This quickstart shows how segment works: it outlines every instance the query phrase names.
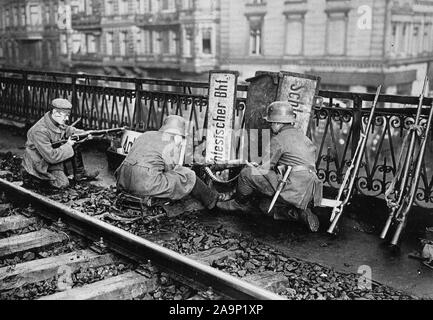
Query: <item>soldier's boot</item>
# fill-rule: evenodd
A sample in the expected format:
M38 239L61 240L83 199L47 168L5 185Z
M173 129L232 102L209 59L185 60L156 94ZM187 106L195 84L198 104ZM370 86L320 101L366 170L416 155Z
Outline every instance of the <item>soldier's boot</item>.
M94 180L99 175L99 171L90 172L85 169L81 151L82 150L78 147L73 149L76 151L72 159L72 163L74 174L74 180L77 181L83 181L88 180L86 181Z
M245 212L245 213L254 211L254 207L248 202L244 204L245 203L240 203L235 199L234 199L227 201L223 202L219 202L215 205L221 210L231 212L239 211L241 212Z
M306 208L308 209L304 210L299 213L299 217L300 221L304 223L306 225L310 232L317 232L319 229L320 224L319 221L318 217L310 210L312 209Z

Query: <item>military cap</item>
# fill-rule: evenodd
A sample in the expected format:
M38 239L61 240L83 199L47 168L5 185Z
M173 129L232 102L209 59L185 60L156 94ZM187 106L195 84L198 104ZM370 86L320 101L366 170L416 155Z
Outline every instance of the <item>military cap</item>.
M53 100L52 99L52 104L51 102L52 108L66 110L70 110L72 109L72 105L68 100L61 98L57 98Z
M185 137L186 131L186 122L184 118L180 116L176 115L169 115L164 121L162 127L158 130L160 131L171 134L178 135Z
M290 103L285 101L274 101L267 107L266 114L267 115L262 118L268 122L291 123L296 123L296 115Z

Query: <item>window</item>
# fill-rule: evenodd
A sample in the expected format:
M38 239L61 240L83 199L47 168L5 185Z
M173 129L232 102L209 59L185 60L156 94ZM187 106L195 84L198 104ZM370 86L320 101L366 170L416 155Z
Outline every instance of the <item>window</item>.
M67 48L67 38L66 34L60 34L60 48L61 54L67 54L68 49Z
M170 53L170 42L170 36L169 31L163 31L162 34L162 52L163 54L167 54Z
M96 40L94 35L92 34L87 34L86 37L86 41L87 53L96 53Z
M107 32L106 35L106 54L109 55L113 55L113 32Z
M21 6L21 11L20 15L21 19L20 24L23 26L27 25L26 24L26 17L25 6Z
M183 57L190 57L192 56L193 48L192 50L193 43L192 38L193 40L193 29L191 28L185 28L184 33Z
M250 31L250 54L255 55L259 55L262 53L261 42L261 27L259 28L255 27L257 28L251 28Z
M4 42L0 41L0 58L3 58L4 56L4 49L3 51Z
M171 30L170 29L169 34L170 44L169 42L170 49L169 47L170 54L175 55L177 54L178 48L178 39L177 34L175 31Z
M202 53L206 54L210 54L212 53L211 40L212 34L212 30L211 28L207 28L207 29L202 30Z
M5 22L6 26L10 26L10 13L9 9L6 9L5 14Z
M398 95L411 95L412 89L412 83L405 83L401 84L397 84L397 88L396 93Z
M167 0L161 0L161 9L164 10L168 10L169 8L169 3L168 5L169 1Z
M13 50L12 43L10 40L7 44L8 50L8 58L11 62L13 58Z
M42 24L41 23L41 14L39 5L30 5L30 24L33 26Z
M161 52L161 44L162 36L161 32L155 31L152 32L153 40L153 46L152 44L153 53L158 54L162 53Z
M262 45L262 32L263 20L263 16L259 15L248 16L249 28L249 54L252 55L261 55L263 50Z
M15 26L16 26L18 21L18 16L17 18L18 14L17 11L18 11L17 7L13 7L12 10L12 25Z
M417 25L413 27L413 31L412 48L412 54L416 55L419 51L420 43L420 39L419 35L420 33L419 26Z
M73 33L72 36L72 51L75 55L76 54L80 53L81 49L81 35L78 33Z
M181 6L182 4L182 9L193 9L193 0L182 0Z
M163 11L174 11L175 9L175 5L174 0L160 0L160 9Z
M303 52L303 43L304 21L303 16L288 16L287 19L286 30L286 34L285 53L289 55L301 55Z
M399 47L399 52L407 52L408 41L407 30L407 23L404 23L402 29L402 42L400 46Z
M114 11L113 6L113 0L106 0L105 3L105 15L110 16L108 15L113 15Z
M125 56L127 51L127 32L123 31L119 33L119 38L120 52L119 52L121 56Z
M128 0L120 0L119 3L119 14L122 15L127 15L129 11L128 8Z
M429 41L430 36L431 24L427 23L424 26L424 31L422 43L422 52L428 52L429 50Z
M327 46L327 53L330 55L344 55L346 51L346 28L347 30L346 16L344 12L340 12L336 13L331 13L328 15Z

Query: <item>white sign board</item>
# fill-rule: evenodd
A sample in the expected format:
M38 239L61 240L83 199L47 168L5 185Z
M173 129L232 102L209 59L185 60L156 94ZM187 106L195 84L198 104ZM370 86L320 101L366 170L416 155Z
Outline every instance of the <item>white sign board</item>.
M142 133L140 132L129 130L125 130L122 136L121 141L121 147L117 149L117 153L121 154L126 155L128 154L132 146L135 141Z
M227 163L231 158L233 121L236 98L236 89L238 73L231 71L211 71L209 78L208 119L206 145L206 158L205 160L207 164L214 163Z
M296 115L297 127L301 128L305 134L309 131L309 127L312 110L312 107L315 101L315 96L318 92L320 79L319 77L296 73L282 72L283 76L279 86L276 100L289 102L293 108Z

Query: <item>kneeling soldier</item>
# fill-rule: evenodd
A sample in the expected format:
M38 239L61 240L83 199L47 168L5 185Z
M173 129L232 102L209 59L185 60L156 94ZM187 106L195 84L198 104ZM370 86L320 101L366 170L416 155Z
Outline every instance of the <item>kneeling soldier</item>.
M223 201L227 200L228 195L224 194L220 194L206 185L191 169L178 165L181 152L181 147L186 131L186 121L180 116L172 115L167 117L159 131L147 131L137 138L127 156L115 173L117 181L117 187L119 191L124 191L134 196L142 198L149 197L177 200L184 198L189 194L198 200L208 209L213 209L218 201Z
M247 212L255 209L249 202L252 195L257 194L262 198L259 205L261 211L267 212L272 199L282 178L281 167L291 166L292 168L286 184L280 194L279 201L270 213L277 220L295 220L304 222L313 233L319 230L319 220L309 207L320 204L322 196L322 184L318 178L315 171L316 148L310 139L300 130L295 127L296 116L291 105L287 102L277 101L270 104L267 109L267 115L264 119L271 123L271 128L274 135L271 139L269 162L257 167L257 165L246 167L241 171L238 182L235 199L227 202L218 204L218 208L229 211L242 211Z
M51 104L52 110L47 112L38 122L29 129L23 157L22 170L23 181L25 185L32 185L35 187L65 188L69 186L69 180L64 171L65 161L71 159L74 165L75 181L96 177L97 173L89 175L84 169L81 152L74 146L75 142L70 137L74 134L84 133L86 131L65 125L70 115L72 107L71 103L65 99L58 98L53 100ZM58 148L53 148L52 144L65 139L69 140Z

